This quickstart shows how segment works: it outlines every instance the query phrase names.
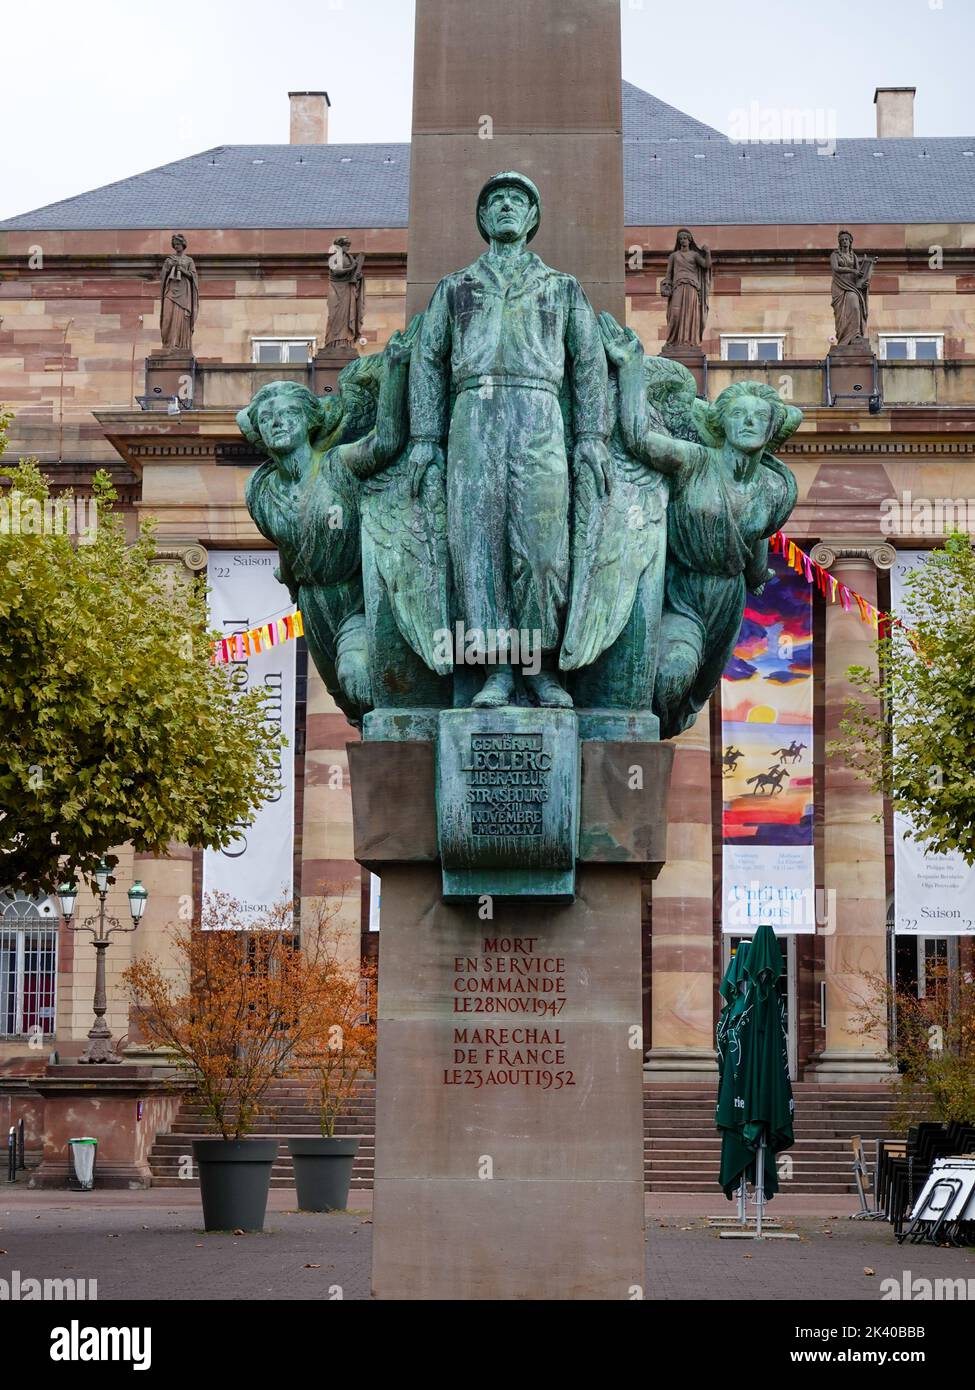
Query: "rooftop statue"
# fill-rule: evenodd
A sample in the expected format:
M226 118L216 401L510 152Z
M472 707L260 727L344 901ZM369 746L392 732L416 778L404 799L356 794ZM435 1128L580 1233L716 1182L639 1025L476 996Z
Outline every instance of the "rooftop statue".
M171 239L173 254L168 255L163 262L160 279L161 292L160 329L163 351L189 354L192 350L192 336L198 314L199 300L198 274L193 260L187 253L187 239L177 232Z
M364 253L352 253L350 237L338 236L329 254L329 282L327 298L327 319L325 331L325 348L336 347L353 348L361 334L365 311Z
M867 325L869 310L869 286L876 264L876 258L855 253L852 234L845 229L838 233L838 249L831 253L832 289L831 300L834 313L836 344L841 347L858 347L869 351Z
M661 284L661 293L667 302L667 331L666 348L677 348L687 346L699 347L702 342L706 326L713 275L711 254L707 244L698 245L689 229L682 228L677 231L674 248L668 259L666 274Z

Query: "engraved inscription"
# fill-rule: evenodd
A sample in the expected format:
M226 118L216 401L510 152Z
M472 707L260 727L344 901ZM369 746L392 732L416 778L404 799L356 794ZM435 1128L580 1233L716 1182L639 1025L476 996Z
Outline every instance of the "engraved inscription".
M512 837L540 837L543 833L543 807L549 798L553 755L544 748L544 736L540 733L482 733L471 733L469 759L461 768L466 784L466 799L471 809L471 836Z
M484 937L478 954L453 958L452 1006L454 1015L509 1015L556 1019L566 1004L566 958L541 949L538 937ZM452 1066L443 1069L443 1084L477 1088L497 1086L532 1086L544 1090L559 1090L576 1084L573 1070L567 1064L565 1026L549 1025L486 1024L469 1017L462 1025L459 1020L453 1030Z

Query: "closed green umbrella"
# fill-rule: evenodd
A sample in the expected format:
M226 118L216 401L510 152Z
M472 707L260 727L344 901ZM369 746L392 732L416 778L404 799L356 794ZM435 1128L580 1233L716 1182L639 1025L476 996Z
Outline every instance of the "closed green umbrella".
M726 970L719 987L719 992L724 1001L716 1028L716 1046L718 1058L719 1077L723 1074L728 1042L728 1031L737 1006L740 1012L744 982L744 964L747 957L749 943L743 940L739 944Z
M764 1198L771 1198L779 1188L774 1155L794 1145L793 1118L794 1105L789 1075L784 1007L775 985L784 972L783 955L770 925L762 924L757 930L740 971L745 985L731 1006L725 1029L723 1064L719 1088L716 1122L722 1137L720 1184L730 1200L744 1175L751 1183L756 1183L756 1160L760 1146L772 1155L772 1161L760 1164Z

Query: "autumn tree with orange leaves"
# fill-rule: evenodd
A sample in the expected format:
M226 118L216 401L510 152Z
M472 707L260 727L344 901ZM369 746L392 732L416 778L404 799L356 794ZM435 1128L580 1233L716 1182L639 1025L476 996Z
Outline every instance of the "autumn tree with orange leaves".
M149 1041L172 1052L176 1066L188 1078L214 1128L225 1139L239 1139L251 1132L273 1082L301 1073L316 1083L324 1133L333 1133L335 1118L346 1106L363 1071L371 1070L375 1057L374 978L370 972L361 983L358 962L343 960L334 912L323 904L302 926L300 943L294 927L292 903L280 903L258 922L246 921L240 904L227 894L208 894L200 921L170 927L175 967L166 968L152 955L131 964L123 977L138 1013L141 1030Z

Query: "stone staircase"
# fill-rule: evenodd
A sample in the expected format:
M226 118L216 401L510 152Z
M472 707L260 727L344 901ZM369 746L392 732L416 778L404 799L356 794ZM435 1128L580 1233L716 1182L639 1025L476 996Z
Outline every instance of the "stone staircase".
M874 1165L877 1138L893 1136L894 1099L889 1086L824 1086L811 1082L794 1083L796 1144L780 1157L781 1191L797 1194L826 1196L856 1192L852 1167L851 1137L860 1134L869 1167ZM713 1125L717 1084L667 1085L655 1083L644 1090L645 1180L647 1191L681 1193L717 1193L721 1141Z
M278 1156L272 1168L271 1188L294 1187L293 1167L286 1140L289 1135L320 1135L318 1114L307 1086L299 1080L274 1083L268 1097L267 1110L257 1121L251 1133L255 1136L281 1136ZM186 1161L192 1156L192 1139L213 1136L199 1101L189 1098L183 1101L170 1133L157 1135L149 1157L154 1187L198 1186L196 1166ZM353 1169L351 1189L371 1189L374 1166L374 1123L375 1105L374 1082L370 1080L360 1084L347 1112L336 1124L336 1136L360 1136L360 1144Z
M782 1174L782 1190L810 1196L854 1193L850 1139L856 1133L863 1138L868 1163L873 1164L876 1139L894 1134L892 1092L885 1086L831 1087L796 1082L796 1145L782 1157L792 1163ZM714 1128L715 1084L671 1085L652 1083L644 1086L645 1182L647 1191L716 1194L721 1142ZM294 1134L318 1134L318 1120L307 1088L299 1080L276 1084L270 1095L270 1111L257 1122L254 1134L282 1136L280 1151L272 1171L272 1188L293 1187L293 1173L285 1137ZM196 1169L187 1163L193 1138L210 1134L199 1103L189 1099L184 1102L170 1133L158 1135L150 1155L154 1187L196 1185ZM361 1085L348 1113L338 1122L337 1133L360 1135L360 1146L353 1172L352 1189L372 1187L375 1152L374 1129L375 1102L374 1083L370 1080Z

